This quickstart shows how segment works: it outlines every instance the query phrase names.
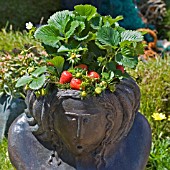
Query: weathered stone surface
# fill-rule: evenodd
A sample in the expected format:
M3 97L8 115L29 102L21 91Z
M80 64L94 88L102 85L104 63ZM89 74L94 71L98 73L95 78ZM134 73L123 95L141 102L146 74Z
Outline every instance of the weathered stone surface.
M26 104L25 104L24 100L17 98L12 98L12 96L5 95L1 95L3 96L0 96L0 141L4 136L4 134L7 135L8 131L9 128L12 123L15 119L17 117L22 113L23 113L25 108L26 108Z
M118 84L114 93L107 91L100 96L96 97L90 97L84 100L80 100L79 91L73 90L53 90L52 93L44 97L37 98L33 92L29 92L27 96L26 101L28 108L25 114L19 117L12 125L9 132L9 154L11 161L15 167L19 170L27 169L31 170L44 169L50 170L51 169L65 170L69 169L86 170L111 170L115 169L124 170L143 170L147 162L150 150L151 140L151 132L147 120L138 112L140 97L140 92L138 87L132 79L124 79Z

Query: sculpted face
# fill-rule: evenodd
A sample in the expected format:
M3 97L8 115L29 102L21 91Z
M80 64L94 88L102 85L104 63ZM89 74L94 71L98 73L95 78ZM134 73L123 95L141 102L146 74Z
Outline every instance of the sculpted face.
M54 127L58 134L61 139L68 149L69 150L74 154L79 155L87 153L93 150L100 144L103 139L105 135L107 119L106 121L106 113L103 112L99 107L100 106L95 106L93 102L83 102L79 100L69 99L67 99L63 101L62 106L63 108L59 110L60 111L55 114L55 122Z

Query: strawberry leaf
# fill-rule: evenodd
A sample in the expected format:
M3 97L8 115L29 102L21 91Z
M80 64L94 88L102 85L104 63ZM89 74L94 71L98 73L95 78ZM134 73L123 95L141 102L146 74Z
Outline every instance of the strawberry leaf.
M68 22L70 21L72 12L67 10L65 10L63 11L57 12L50 17L48 21L48 24L55 27L55 28L59 30L59 32L65 34L65 30Z
M37 78L34 78L30 84L29 85L30 88L34 90L38 90L39 89L44 85L45 81L46 80L45 75L43 75Z
M74 7L75 9L75 13L76 11L79 15L84 16L86 17L88 21L93 17L94 17L97 12L97 10L94 6L88 5L78 5Z
M36 39L40 40L40 41L46 45L47 45L58 48L58 42L62 39L63 39L60 35L58 30L53 26L47 25L43 25L45 26L42 26L36 30L34 35Z
M73 21L71 24L71 26L68 32L67 31L65 37L68 38L72 37L70 36L73 35L73 34L78 26L79 26L79 22L77 21Z
M97 37L98 41L99 41L103 44L105 45L116 46L119 44L120 38L119 32L110 27L102 27L102 29L101 27L97 33Z
M20 78L17 82L15 86L16 87L20 87L30 83L30 82L34 79L29 76L24 76Z
M34 72L31 73L32 76L37 77L43 73L45 73L47 69L46 66L41 67L37 68Z
M143 36L142 36L141 32L129 30L125 30L127 31L123 31L121 34L121 42L125 41L128 40L126 41L140 42L143 40Z
M59 75L60 75L61 71L62 73L64 62L65 62L64 58L60 56L57 56L52 59L47 61L50 62L56 67L56 68Z

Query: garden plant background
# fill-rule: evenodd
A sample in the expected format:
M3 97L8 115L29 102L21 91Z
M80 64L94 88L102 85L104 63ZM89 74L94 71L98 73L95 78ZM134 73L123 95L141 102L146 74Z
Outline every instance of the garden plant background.
M136 79L141 91L141 101L140 112L146 116L151 126L152 132L152 147L148 164L146 170L170 170L170 102L170 55L165 53L163 56L155 60L150 60L146 63L140 61L136 69L134 70L129 70L134 79ZM18 56L23 56L19 52L30 49L29 50L31 58L37 58L37 56L42 55L43 48L41 47L39 43L32 39L30 35L28 35L26 31L23 31L26 22L31 21L34 25L39 24L42 17L47 18L58 9L58 1L50 0L46 1L42 0L38 2L34 0L28 1L14 0L16 1L10 0L6 1L0 0L0 10L1 14L0 23L0 63L8 61L16 63L21 64L22 60L18 60ZM7 148L7 139L5 138L0 144L0 170L12 170L14 169L11 164L8 157ZM162 23L170 26L170 7L167 11L167 15ZM165 34L166 39L170 41L170 31ZM10 70L2 70L2 65L0 65L0 75L2 75L2 71L12 71ZM0 82L0 91L2 91L1 80ZM29 48L36 45L37 49L33 48ZM159 33L164 31L162 27ZM13 83L15 83L15 78ZM30 4L34 4L33 6Z

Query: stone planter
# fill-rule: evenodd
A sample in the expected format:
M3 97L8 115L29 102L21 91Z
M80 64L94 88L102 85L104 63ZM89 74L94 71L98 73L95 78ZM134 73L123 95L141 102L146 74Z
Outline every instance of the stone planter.
M25 104L24 100L18 98L14 98L11 96L3 94L4 95L0 96L0 140L2 140L4 136L8 134L8 131L10 126L15 119L16 118L21 114L23 113L25 108L26 108L26 104Z
M9 152L10 160L17 170L30 170L45 169L50 170L54 169L63 170L112 170L116 169L121 170L143 170L147 163L151 145L151 132L150 127L146 119L138 111L140 103L140 92L138 87L132 79L124 79L116 86L116 90L113 94L106 90L101 96L88 98L84 100L80 100L79 91L73 90L54 90L48 95L43 97L37 98L33 92L28 92L26 100L27 106L28 108L23 115L17 118L10 128L8 139L9 145Z

